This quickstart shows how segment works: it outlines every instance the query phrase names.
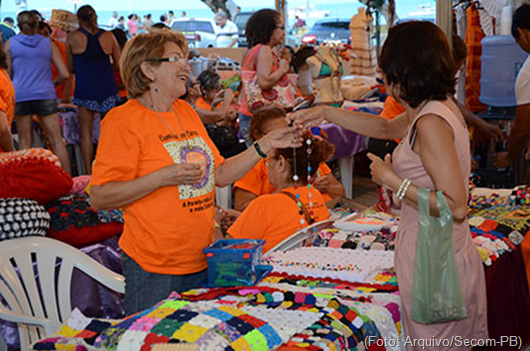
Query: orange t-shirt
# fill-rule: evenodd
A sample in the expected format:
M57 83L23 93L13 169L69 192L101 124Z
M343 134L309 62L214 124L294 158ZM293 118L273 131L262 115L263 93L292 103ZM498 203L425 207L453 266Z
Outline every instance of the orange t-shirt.
M262 158L244 177L235 182L233 188L239 188L250 192L258 196L274 193L276 190L273 185L269 182L268 173L268 168ZM319 166L316 176L319 177L331 173L330 168L323 161ZM328 194L322 194L325 202L326 202L332 199Z
M394 98L390 96L388 96L384 104L384 107L380 115L385 118L388 119L392 119L397 116L404 112L405 112L405 108Z
M383 110L381 112L380 116L390 120L406 111L404 107L394 98L390 96L389 95L385 101ZM398 143L400 143L401 139L395 139L394 141Z
M7 117L8 125L11 127L13 121L15 108L15 92L14 87L8 74L4 69L0 69L0 111L4 112ZM6 151L0 146L0 152Z
M267 252L281 242L295 233L302 227L300 220L305 217L299 214L297 203L286 195L279 193L268 195L263 195L252 201L235 222L227 231L234 238L262 239L266 240L263 252ZM329 218L329 214L325 206L325 203L321 193L312 187L311 192L311 198L313 202L313 209L309 205L310 200L308 187L300 186L298 190L302 202L308 211L313 211L312 218L317 222L325 220ZM294 194L297 192L293 187L282 190ZM306 222L303 227L309 226Z
M197 107L208 110L211 110L211 105L206 102L206 100L201 96L196 100L195 105Z
M66 49L65 44L57 40L53 39L51 39L56 45L57 46L59 50L64 63L66 64L67 60L66 55ZM56 92L57 96L58 99L62 99L64 92L65 87L66 85L66 81L63 81L63 82L55 87ZM54 64L51 65L52 73L52 80L54 81L58 78L59 74L59 73ZM71 96L69 97L72 97L74 93L75 82L74 82L72 87Z
M137 179L174 163L191 162L202 163L206 165L204 177L199 185L169 186L161 188L125 207L124 212L125 227L119 243L124 252L132 258L146 271L154 273L179 275L195 273L205 269L207 265L203 249L212 243L214 234L214 204L215 186L214 171L224 160L208 135L199 117L189 103L176 99L174 106L176 112L154 112L143 106L135 98L122 105L111 110L101 124L101 134L92 176L92 186Z

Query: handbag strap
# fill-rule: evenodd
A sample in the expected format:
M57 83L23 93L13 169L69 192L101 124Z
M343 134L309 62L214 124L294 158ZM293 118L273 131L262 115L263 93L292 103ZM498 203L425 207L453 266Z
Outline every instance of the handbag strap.
M292 199L298 205L296 206L300 205L300 207L303 213L307 223L310 225L313 224L314 220L315 219L312 219L307 209L303 203L296 198L296 196L289 192L285 191L281 191L280 193L285 195Z

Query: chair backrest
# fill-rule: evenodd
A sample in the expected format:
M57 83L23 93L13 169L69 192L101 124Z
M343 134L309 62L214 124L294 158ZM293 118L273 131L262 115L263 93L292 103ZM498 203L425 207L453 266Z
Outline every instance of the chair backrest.
M321 230L331 228L333 224L334 220L330 219L315 223L312 225L301 229L268 251L267 254L277 251L285 251L300 247L308 246L312 245L316 236Z
M102 284L115 291L124 293L125 284L123 276L116 274L82 252L71 246L56 240L44 237L27 237L0 242L0 294L7 303L7 309L0 302L0 318L13 322L18 323L21 350L28 349L31 344L40 339L55 332L61 324L69 316L72 309L70 294L71 281L74 268L78 269Z

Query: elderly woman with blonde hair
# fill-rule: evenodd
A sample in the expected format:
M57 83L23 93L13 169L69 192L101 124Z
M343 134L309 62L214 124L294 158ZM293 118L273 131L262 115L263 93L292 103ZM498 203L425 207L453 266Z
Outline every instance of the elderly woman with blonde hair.
M227 186L247 173L260 159L276 148L299 146L301 142L300 133L295 127L281 128L268 134L256 142L253 147L234 157L225 160L210 139L198 115L188 103L178 98L184 94L190 69L187 59L188 46L183 34L168 31L158 31L148 34L139 34L128 42L121 58L122 79L128 91L130 99L127 103L110 111L102 123L100 142L93 169L92 204L95 209L124 208L125 227L119 243L123 251L123 268L126 281L125 304L128 312L133 313L148 307L165 298L173 291L179 292L198 287L206 275L206 259L203 251L213 240L215 227L214 216L214 204L215 186Z

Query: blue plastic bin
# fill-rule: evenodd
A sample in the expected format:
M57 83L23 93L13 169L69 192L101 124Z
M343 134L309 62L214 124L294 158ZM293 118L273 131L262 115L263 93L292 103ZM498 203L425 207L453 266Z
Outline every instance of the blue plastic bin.
M208 287L223 287L246 286L254 285L272 270L272 266L260 266L265 240L237 239L221 239L204 249L207 258L208 270ZM234 246L248 244L250 248L233 248Z

